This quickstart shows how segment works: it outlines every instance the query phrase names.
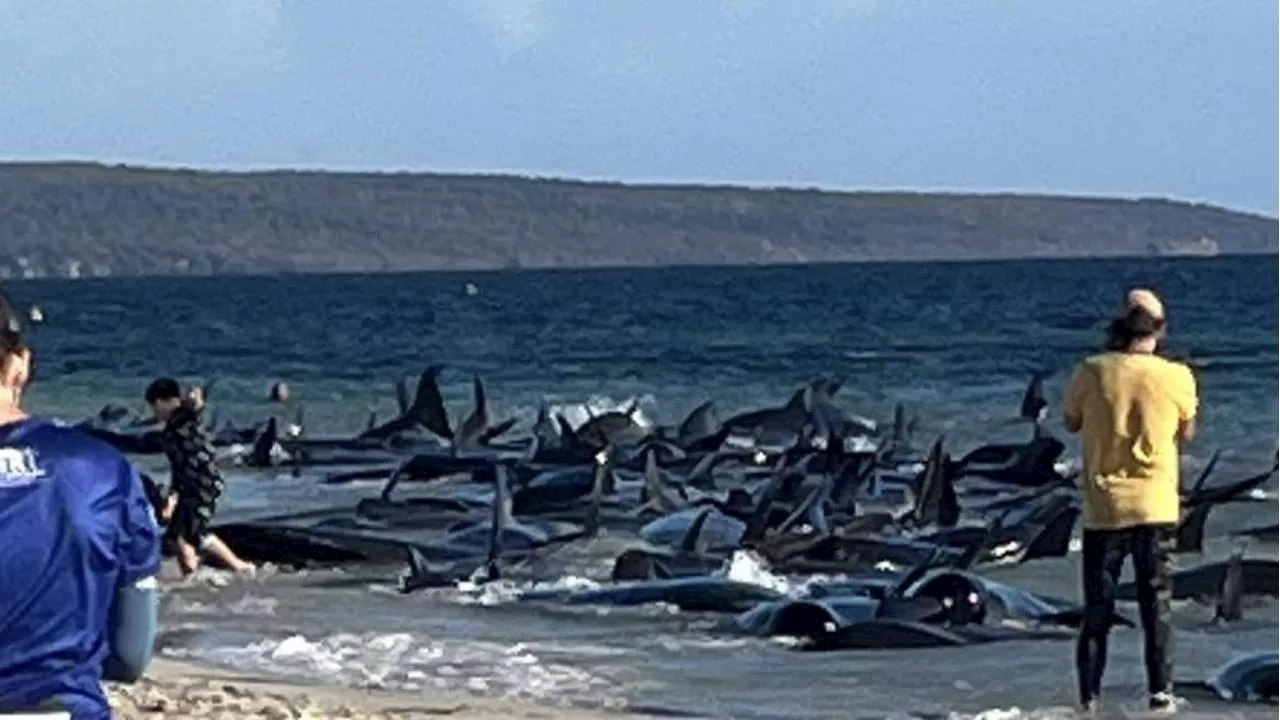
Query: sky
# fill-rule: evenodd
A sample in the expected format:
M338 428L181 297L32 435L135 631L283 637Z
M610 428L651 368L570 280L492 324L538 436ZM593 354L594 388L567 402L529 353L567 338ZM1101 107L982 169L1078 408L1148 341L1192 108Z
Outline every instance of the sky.
M1277 215L1278 4L1275 0L964 0L177 0L0 0L0 158L67 159L241 169L271 167L499 172L640 182L701 182L861 189L931 189L1170 197Z

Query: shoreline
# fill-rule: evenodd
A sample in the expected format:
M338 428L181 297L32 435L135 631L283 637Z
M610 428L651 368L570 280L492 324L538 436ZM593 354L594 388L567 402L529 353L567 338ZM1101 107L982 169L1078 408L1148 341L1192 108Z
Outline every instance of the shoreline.
M82 275L46 274L6 278L7 284L32 286L72 282L89 284L119 281L154 280L180 280L237 281L391 277L419 276L446 277L455 276L461 280L518 274L590 273L601 272L615 273L665 271L726 271L842 267L847 266L870 267L915 265L986 266L1033 263L1078 263L1084 261L1129 262L1174 260L1178 263L1249 258L1276 259L1280 254L1269 251L1243 251L1230 250L1211 254L1171 251L1152 254L1140 252L1104 253L1022 254L980 256L970 255L893 256L871 255L855 258L787 260L733 260L681 261L659 263L645 262L589 262L577 264L537 264L505 265L488 262L402 269L309 269L297 270L274 268L210 272L200 271L178 271Z
M309 719L346 718L350 720L416 720L420 718L467 718L475 720L598 720L639 719L655 717L622 709L613 711L565 708L519 700L475 696L453 691L408 692L404 691L351 688L263 676L159 656L152 661L144 678L135 684L104 683L117 720L134 720L175 717L188 718L236 718Z

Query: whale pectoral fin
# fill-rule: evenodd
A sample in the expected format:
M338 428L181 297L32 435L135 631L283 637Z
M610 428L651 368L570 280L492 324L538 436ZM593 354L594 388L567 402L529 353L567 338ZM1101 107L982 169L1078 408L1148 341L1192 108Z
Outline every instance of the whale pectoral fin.
M454 440L454 435L438 384L438 378L443 369L442 365L431 365L421 374L413 402L401 417L411 419L439 437L448 440Z
M1228 622L1240 620L1243 616L1244 575L1243 560L1243 548L1238 548L1230 557L1223 572L1217 596L1214 600L1215 615L1213 619Z
M517 424L517 418L511 417L485 429L480 435L479 440L481 444L487 444L511 430Z
M418 547L411 545L406 545L407 563L407 571L399 577L399 590L403 593L408 593L434 584L438 571L433 568L425 556Z
M1216 505L1210 503L1203 503L1193 507L1185 513L1175 532L1175 553L1189 553L1202 552L1207 518Z
M506 466L499 464L494 469L494 495L492 503L492 533L490 537L490 556L495 557L501 554L501 541L504 530L517 525L513 515L513 501L510 490L509 472Z
M401 416L407 414L411 406L411 400L407 378L401 377L397 381L395 387L398 411Z
M706 542L703 538L703 529L713 509L711 506L701 508L678 545L685 554L705 554L706 548Z

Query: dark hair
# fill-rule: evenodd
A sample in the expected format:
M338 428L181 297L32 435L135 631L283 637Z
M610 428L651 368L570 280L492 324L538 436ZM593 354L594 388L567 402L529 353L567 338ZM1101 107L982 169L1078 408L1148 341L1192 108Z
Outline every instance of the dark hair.
M5 295L0 292L0 357L5 357L26 349L26 344L24 340L20 318Z
M181 398L181 389L179 384L175 379L167 377L154 379L147 388L145 394L145 399L147 403L152 404L160 400Z
M1144 307L1136 306L1129 309L1125 316L1114 318L1110 323L1107 334L1106 349L1113 351L1126 349L1134 342L1157 334L1165 328L1166 319L1154 315Z

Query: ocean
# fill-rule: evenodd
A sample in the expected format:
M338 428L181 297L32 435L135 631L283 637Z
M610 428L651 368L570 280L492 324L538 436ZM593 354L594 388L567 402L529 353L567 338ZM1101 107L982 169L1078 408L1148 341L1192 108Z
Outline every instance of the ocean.
M1260 257L488 272L256 278L171 278L15 281L5 287L18 306L40 306L45 320L30 326L37 373L26 403L31 411L78 421L111 401L141 408L143 388L157 374L204 381L216 378L208 412L244 425L285 410L265 402L270 382L287 380L314 436L361 430L371 410L392 417L395 379L443 362L442 390L453 413L469 410L471 375L484 377L496 416L515 415L526 429L540 403L611 405L636 397L647 416L674 423L698 403L714 398L721 415L780 401L812 377L837 373L847 379L838 401L860 415L887 421L897 401L917 415L922 443L942 433L954 455L983 442L1018 440L1027 428L1010 425L1031 372L1049 371L1050 431L1065 439L1056 407L1072 365L1100 344L1103 321L1129 286L1151 286L1165 297L1171 317L1170 351L1190 355L1202 390L1201 435L1186 449L1185 472L1197 471L1217 448L1224 452L1216 477L1233 480L1268 468L1277 446L1277 257ZM537 606L447 590L401 597L392 590L393 570L376 573L271 573L232 579L212 571L166 588L161 654L339 684L419 689L446 688L586 706L643 707L729 718L875 718L1007 711L1007 716L1059 716L1073 701L1071 642L1045 641L934 650L798 653L779 643L730 637L716 631L713 619L658 608L610 610ZM1224 629L1210 625L1211 609L1188 602L1177 609L1177 675L1196 680L1238 651L1276 648L1277 606L1250 607L1247 620ZM377 488L320 486L317 473L282 474L232 474L223 513L245 513L351 501ZM1078 597L1075 556L990 571L997 579L1059 596ZM1143 690L1138 632L1121 630L1114 639L1106 684L1112 697L1137 704ZM1234 506L1213 514L1208 532L1277 519L1274 503ZM583 578L605 572L602 555L587 548L576 567ZM1208 557L1222 556L1228 543L1212 540ZM164 461L143 457L142 466L162 469Z

